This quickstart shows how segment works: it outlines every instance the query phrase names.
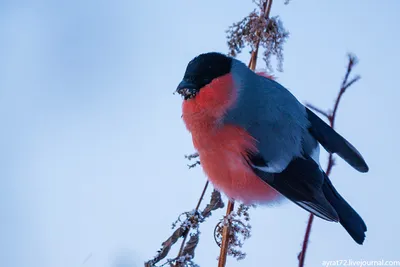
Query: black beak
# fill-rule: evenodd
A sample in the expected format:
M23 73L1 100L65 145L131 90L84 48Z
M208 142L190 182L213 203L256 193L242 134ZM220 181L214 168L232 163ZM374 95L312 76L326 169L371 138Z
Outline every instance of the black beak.
M197 89L197 87L194 83L184 80L182 80L178 86L176 90L179 94L183 89Z
M185 99L185 100L189 99L194 96L195 96L198 91L198 86L192 82L184 80L182 80L178 86L176 90L176 92L177 92L182 95Z

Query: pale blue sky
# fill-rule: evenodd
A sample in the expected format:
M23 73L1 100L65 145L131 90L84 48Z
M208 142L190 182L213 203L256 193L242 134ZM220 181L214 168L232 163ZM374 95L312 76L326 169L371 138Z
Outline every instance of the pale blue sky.
M181 98L172 94L182 76L188 61L197 54L208 51L227 52L225 31L229 25L247 15L254 7L251 1L235 0L106 1L102 0L40 1L1 0L0 5L0 119L2 126L0 137L0 175L2 182L0 189L0 266L17 267L96 267L117 266L116 261L136 262L137 266L154 255L161 243L171 233L170 225L182 211L193 210L205 180L202 169L188 170L183 155L193 152L190 136L180 118ZM369 228L364 246L356 245L340 225L316 219L306 260L309 266L320 266L322 260L351 259L400 260L398 245L400 220L397 203L399 134L397 110L400 98L398 84L400 1L341 1L294 0L286 7L282 1L275 0L270 14L280 16L291 35L285 47L284 73L277 73L278 81L287 87L303 102L307 101L324 108L331 107L341 82L347 62L346 52L355 52L361 61L355 70L363 78L346 93L338 113L337 129L361 151L370 166L369 174L358 173L339 159L332 175L333 182L342 194L364 218ZM296 266L308 214L290 202L276 208L259 208L251 212L253 235L243 249L249 254L244 262L228 259L228 266ZM202 266L215 266L219 248L213 243L212 229L223 214L220 210L203 226L201 240L195 259ZM247 62L249 57L245 52L240 58ZM326 154L321 154L324 166Z

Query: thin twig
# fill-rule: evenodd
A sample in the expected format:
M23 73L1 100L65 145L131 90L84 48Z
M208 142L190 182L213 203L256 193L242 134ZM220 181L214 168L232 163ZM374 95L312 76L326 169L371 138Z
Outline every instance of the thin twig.
M151 260L147 261L144 266L147 267L152 267L167 256L173 244L175 244L179 238L183 236L187 230L187 228L182 227L178 227L174 232L167 240L162 243L162 247L158 252L156 256Z
M164 259L168 254L172 247L179 239L179 238L183 237L183 241L180 248L178 255L175 260L180 258L183 254L186 249L185 244L188 235L191 229L191 225L187 226L186 224L178 227L168 239L162 243L162 246L155 257L145 263L145 267L153 267L157 263ZM195 211L193 216L198 216L197 214L205 193L209 184L208 180L204 187L196 206ZM214 205L210 209L209 204L206 208L210 215L210 211L218 208L221 206ZM217 202L212 198L210 203ZM176 262L175 266L179 266L180 262ZM203 214L204 210L202 213L202 217L206 217ZM192 242L191 247L193 247L194 242ZM174 260L168 260L171 262ZM197 245L197 243L194 244ZM172 267L172 262L171 265Z
M195 158L198 158L199 156L198 152L195 152L195 153L187 155L185 155L185 158L189 160L191 160Z
M228 221L224 226L222 239L219 258L218 267L225 267L227 255L229 247L230 225L229 219ZM252 51L250 60L248 66L253 71L256 69L257 59L260 43L260 32L257 32L258 39L254 51ZM265 16L268 20L273 0L265 0L262 6L263 9L261 13L260 12L261 16ZM226 216L230 215L234 208L234 201L230 199L227 209Z
M333 111L331 112L326 112L309 104L306 105L312 109L325 116L328 120L331 127L334 128L336 116L340 101L343 95L349 87L361 78L359 75L358 75L349 82L348 81L349 76L354 66L358 63L357 59L354 55L350 54L348 55L349 61L346 73L337 97L335 101ZM299 259L299 267L304 267L305 257L307 250L313 222L314 215L310 214L308 221L306 230L303 242L302 249L298 257ZM331 173L332 169L335 164L335 161L332 153L329 153L328 164L325 172L328 177Z
M329 121L330 117L329 113L326 112L321 109L320 109L316 107L311 104L307 104L307 108L308 107L313 110L317 112L318 113L319 113L325 117L326 117Z
M197 161L191 164L187 164L187 165L189 169L196 167L197 165L201 165L201 163L198 159Z
M196 227L197 232L190 234L190 238L188 242L183 246L184 242L182 243L181 250L177 257L175 259L175 267L190 266L196 266L192 261L194 257L196 246L197 248L200 233ZM211 216L211 212L224 207L224 204L221 198L221 193L215 190L212 192L210 202L198 215L200 219L199 223L204 222L205 218ZM198 210L200 206L200 201L196 207L196 210ZM202 197L206 191L206 186L203 190ZM172 264L169 265L173 266Z
M250 63L249 61L248 67L253 70L255 70L257 64L257 60L260 43L261 39L260 38L261 33L259 30L257 33L258 39L256 43L254 51L252 51L251 56ZM261 15L264 15L265 19L268 19L269 17L270 12L273 0L268 0L263 3L263 9L261 13Z
M229 245L230 228L230 224L228 219L227 222L224 227L223 232L223 237L221 245L220 255L219 258L218 267L225 267ZM226 215L228 217L233 210L234 208L234 201L229 201L228 203Z
M339 104L341 99L347 88L360 79L360 76L357 75L351 82L348 82L348 78L355 64L357 64L357 59L354 55L348 54L349 61L346 74L344 80L343 80L341 88L337 98L335 102L334 108L332 114L330 118L330 123L332 128L334 128L334 123Z
M313 223L314 215L312 214L310 214L309 219L308 221L305 235L302 247L302 251L300 253L298 259L299 257L299 266L304 266L305 254L307 250L309 237L311 233L312 223Z
M209 184L209 181L207 180L204 187L197 204L195 210L195 212L197 212L202 201L204 197L204 196ZM188 230L184 235L182 243L177 257L183 256L182 255L182 251L183 253L185 243L189 232Z

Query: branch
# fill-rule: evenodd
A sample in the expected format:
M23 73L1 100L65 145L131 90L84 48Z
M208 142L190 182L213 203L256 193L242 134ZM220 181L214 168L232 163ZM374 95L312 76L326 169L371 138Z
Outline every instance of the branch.
M330 120L331 127L334 128L334 124L336 115L338 108L338 106L343 95L346 91L349 86L350 86L360 79L360 76L358 75L349 82L348 83L348 78L353 68L358 62L357 58L354 55L350 54L348 55L349 61L347 71L340 90L336 100L335 103L334 107Z
M355 55L349 54L348 57L349 62L347 68L347 70L340 89L336 99L334 105L333 111L331 113L322 111L322 110L311 105L307 104L309 108L314 110L321 114L327 118L331 127L334 128L334 125L340 101L343 95L349 87L359 80L361 77L358 75L349 82L348 79L353 68L358 62L358 61ZM304 267L305 257L307 250L313 222L314 215L310 214L304 238L302 247L302 251L300 252L298 257L299 261L299 267ZM327 167L325 172L328 177L331 173L332 169L335 164L334 156L330 153L329 155Z
M259 28L256 34L257 36L257 40L256 42L254 51L252 51L251 56L251 58L248 67L254 71L256 67L258 54L261 38L260 39L261 34L265 29L263 28ZM269 16L273 0L269 0L262 2L262 11L260 15L264 16L264 19L267 21L269 18Z
M179 227L179 228L175 230L173 234L165 241L162 244L162 248L158 251L156 256L151 260L145 262L145 267L152 267L167 256L173 244L175 244L179 238L183 236L188 229L181 227Z
M209 184L209 183L208 179L207 182L206 182L197 204L195 210L197 212L202 201L204 197L204 196ZM182 254L184 250L185 241L186 241L189 231L187 231L184 235L182 243L179 251L178 256L179 257L186 254ZM196 244L197 246L197 243ZM194 256L194 253L193 254Z
M198 158L199 156L198 152L195 153L187 155L185 155L185 158L189 160L191 160L195 158Z
M214 229L214 239L217 245L221 248L222 246L222 241L224 234L225 226L229 226L229 230L228 247L222 249L227 249L227 255L232 256L238 260L242 260L246 257L246 253L242 252L241 249L246 239L250 238L251 234L251 225L249 224L250 218L248 210L255 205L250 206L242 204L238 206L236 213L231 211L229 215L224 216L223 220L218 223ZM227 260L222 259L223 262Z
M200 232L198 230L200 223L204 222L206 218L210 216L212 211L224 207L224 204L221 198L220 193L214 190L211 196L210 203L206 206L202 212L198 211L209 184L207 180L196 206L195 210L191 212L186 212L180 215L186 215L186 218L167 240L163 242L161 248L153 259L146 262L144 267L153 267L167 256L173 245L182 237L183 241L179 251L178 256L172 259L168 259L167 262L161 265L162 266L169 263L170 265L175 267L187 265L195 265L192 261L194 255L194 251L197 245ZM189 240L185 245L186 240L189 234L191 229L196 229L196 233L192 234ZM174 228L176 223L181 221L179 217L177 221L173 225Z
M183 241L180 251L176 259L176 263L175 267L188 266L198 266L192 262L199 240L200 233L196 227L197 231L191 235L189 240L183 248L185 241ZM201 212L202 222L204 222L204 219L210 216L212 211L224 207L224 204L221 198L220 192L214 190L211 195L211 199L209 204L205 207L203 211ZM199 203L196 208L199 209ZM205 188L202 195L204 196Z
M306 104L306 106L315 111L318 113L319 113L325 117L329 120L330 118L330 116L328 112L323 111L323 110L316 107L311 104Z
M187 165L189 169L196 167L197 165L201 165L201 162L198 160L192 164L189 164Z
M228 219L227 219L231 212L233 211L234 207L234 201L229 201L227 209L226 216L227 221L224 226L223 232L223 236L220 253L218 265L218 267L225 267L227 255L229 247L229 240L230 240L229 236L231 235L230 230L230 223Z
M230 244L231 228L231 224L230 220L226 220L228 221L224 225L222 237L218 267L225 267L226 263L226 260ZM261 40L261 33L267 29L259 27L256 32L257 39L255 43L255 49L252 51L250 60L248 66L250 69L254 71L256 67L259 48ZM260 6L261 10L260 14L260 18L258 20L264 21L268 21L271 8L273 0L264 0ZM226 218L228 218L234 208L234 201L230 200L227 207Z
M272 56L276 56L278 65L277 69L282 72L283 56L283 45L289 36L278 16L274 17L270 17L270 12L273 1L271 0L252 0L258 4L259 11L254 10L247 16L245 18L229 27L227 31L227 42L229 49L229 55L235 56L242 51L244 47L249 46L251 49L251 60L248 67L254 70L257 63L257 57L259 53L260 45L264 48L263 58L266 64L268 70L272 72L271 61Z

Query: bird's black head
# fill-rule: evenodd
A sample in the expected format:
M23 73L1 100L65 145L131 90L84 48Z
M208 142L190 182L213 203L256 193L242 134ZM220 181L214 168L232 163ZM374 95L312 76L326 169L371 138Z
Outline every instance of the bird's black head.
M176 91L183 96L185 100L193 98L199 92L201 88L212 82L213 79L220 77L230 72L233 59L220 53L212 52L209 53L201 54L189 62L182 80L178 86Z

